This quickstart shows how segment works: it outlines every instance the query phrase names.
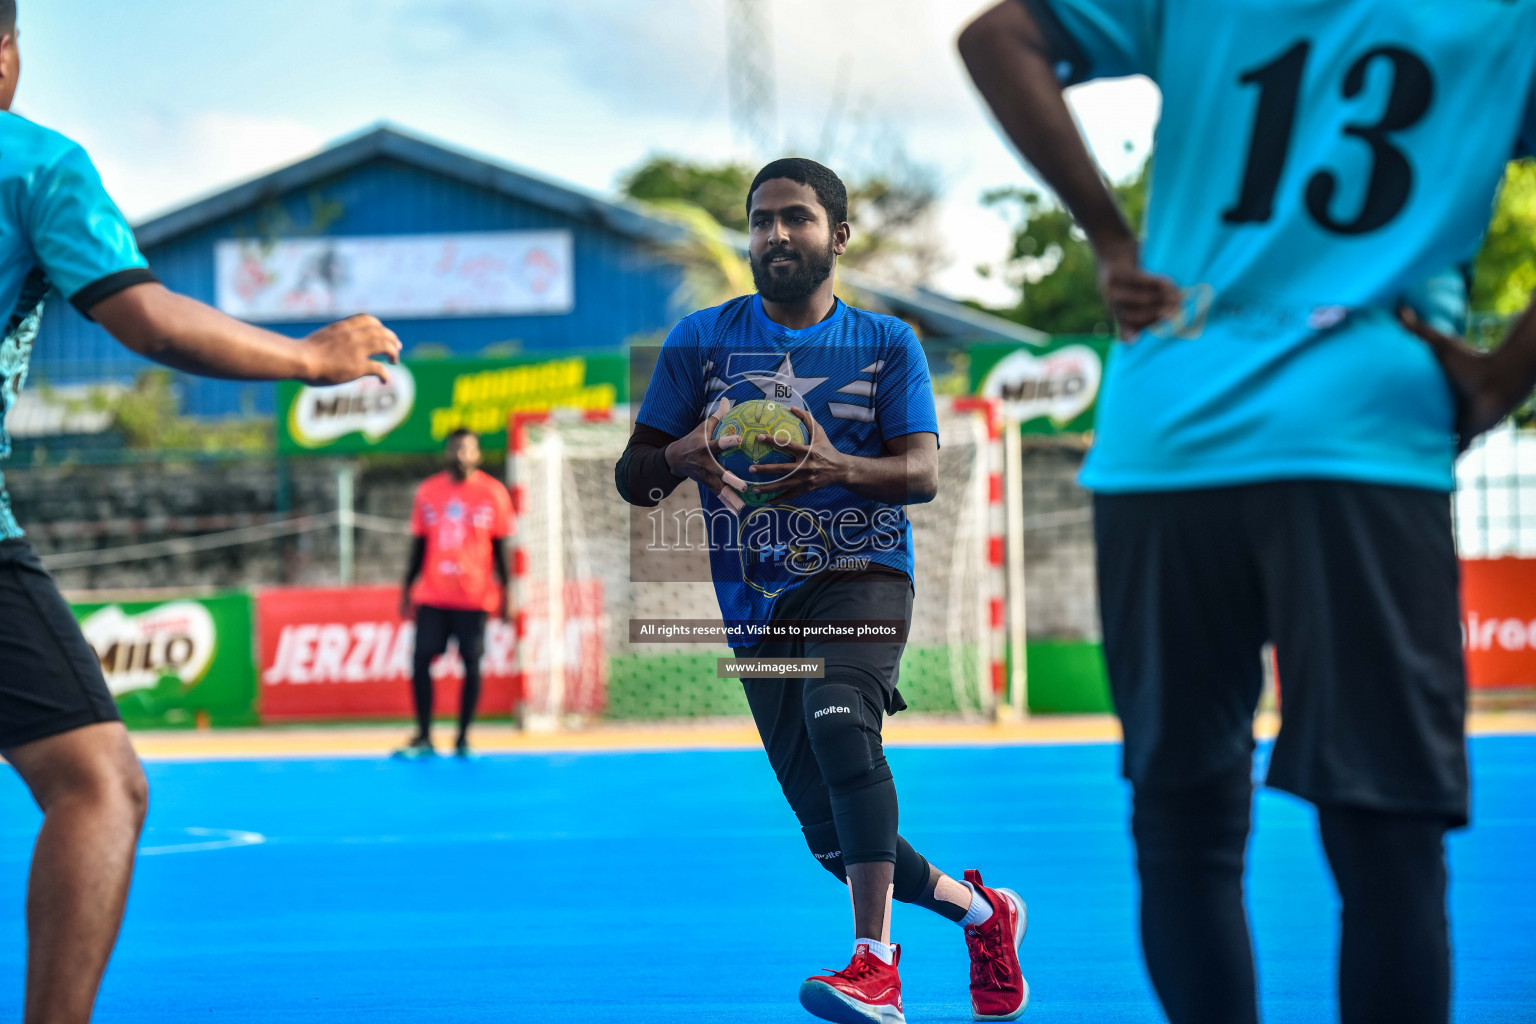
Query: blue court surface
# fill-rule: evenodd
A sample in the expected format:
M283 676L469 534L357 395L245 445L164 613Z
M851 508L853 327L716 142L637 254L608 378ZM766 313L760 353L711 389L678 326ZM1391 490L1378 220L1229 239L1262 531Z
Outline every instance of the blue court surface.
M466 763L344 759L149 763L153 807L125 927L97 1007L99 1022L539 1022L805 1021L795 993L804 975L846 963L850 947L848 897L809 857L760 751L508 755ZM1161 1021L1140 964L1134 933L1132 863L1112 745L892 749L906 836L931 859L955 875L970 866L1025 895L1032 915L1022 959L1034 993L1025 1021ZM1475 827L1451 839L1458 1022L1515 1022L1536 1018L1536 736L1475 738ZM1336 906L1307 807L1281 794L1260 796L1250 870L1250 900L1267 1022L1332 1020ZM902 943L906 1013L912 1022L969 1020L966 952L957 927L917 909L897 906L894 938ZM0 1019L20 1018L25 867L38 816L13 773L0 782Z

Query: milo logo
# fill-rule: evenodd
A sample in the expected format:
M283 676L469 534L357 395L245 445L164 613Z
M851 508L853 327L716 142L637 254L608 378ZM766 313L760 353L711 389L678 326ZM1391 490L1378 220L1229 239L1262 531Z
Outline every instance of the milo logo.
M302 386L292 401L288 418L289 431L294 441L304 447L320 447L351 433L361 433L370 442L377 442L406 421L414 405L417 389L412 374L403 364L390 367L390 379L387 383L370 376L344 384L319 387Z
M1096 350L1084 345L1069 345L1050 353L1038 356L1026 349L1012 352L997 363L987 375L980 388L981 396L1000 399L1006 405L1009 417L1022 423L1046 417L1058 426L1064 426L1091 408L1096 400L1103 372L1102 360Z
M213 617L204 605L191 601L174 601L131 616L119 605L108 605L87 616L79 626L99 659L109 688L114 695L156 686L168 676L189 687L199 681L207 670L215 651L216 633Z

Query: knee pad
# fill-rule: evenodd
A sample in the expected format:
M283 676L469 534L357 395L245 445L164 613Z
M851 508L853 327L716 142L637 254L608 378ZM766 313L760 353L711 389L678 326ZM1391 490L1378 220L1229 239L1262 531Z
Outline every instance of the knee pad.
M828 789L834 794L858 789L889 778L880 737L878 710L870 707L867 699L859 689L846 683L831 682L806 690L804 701L805 720L811 746Z
M1139 862L1145 865L1197 862L1242 871L1250 820L1253 785L1246 760L1239 769L1229 770L1197 786L1163 790L1138 786L1133 798L1132 831L1137 845Z
M897 849L893 882L893 898L898 902L913 903L922 898L926 893L930 870L929 863L902 836L897 836Z
M817 824L802 826L802 832L812 854L820 865L842 882L847 881L839 838L834 820L828 820Z

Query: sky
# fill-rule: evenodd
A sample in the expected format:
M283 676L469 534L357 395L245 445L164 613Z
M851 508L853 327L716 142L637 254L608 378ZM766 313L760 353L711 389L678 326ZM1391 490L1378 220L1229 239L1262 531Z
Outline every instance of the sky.
M942 193L938 224L948 263L933 282L940 291L999 304L1012 298L1004 285L977 275L975 267L1002 259L1009 242L1009 223L979 201L983 190L1028 182L1027 174L985 114L954 52L953 37L985 0L764 0L776 83L777 138L753 151L732 131L727 96L726 0L265 0L253 3L189 0L18 0L23 72L14 110L84 144L124 212L135 222L315 152L330 142L384 122L609 196L622 172L656 152L712 161L736 157L751 161L789 151L825 159L843 173L873 170L899 152L935 171ZM1095 153L1114 179L1132 173L1149 147L1159 108L1157 89L1142 78L1082 86L1068 95Z

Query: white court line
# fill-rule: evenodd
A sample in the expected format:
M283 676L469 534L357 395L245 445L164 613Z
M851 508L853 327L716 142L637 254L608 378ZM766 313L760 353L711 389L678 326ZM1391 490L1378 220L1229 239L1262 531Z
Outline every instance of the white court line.
M238 830L188 827L181 830L190 836L203 837L217 837L195 842L171 844L139 848L138 856L149 856L165 854L197 852L265 844L268 838L261 833Z

